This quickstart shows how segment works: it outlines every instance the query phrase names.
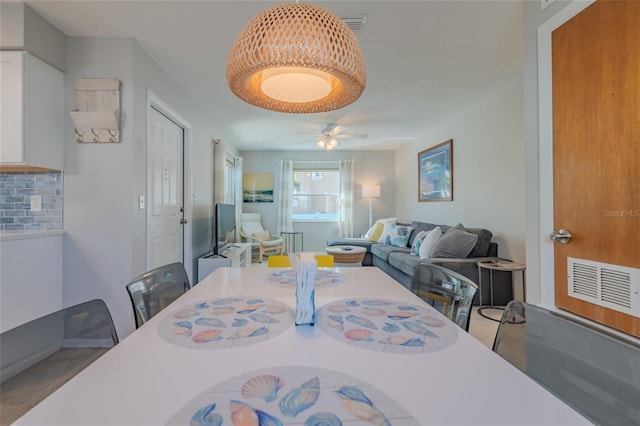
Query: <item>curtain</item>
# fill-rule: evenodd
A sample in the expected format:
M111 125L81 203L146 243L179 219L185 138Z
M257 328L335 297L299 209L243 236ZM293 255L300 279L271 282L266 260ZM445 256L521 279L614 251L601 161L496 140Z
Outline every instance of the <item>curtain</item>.
M293 171L293 160L282 160L280 163L280 170L279 195L280 200L278 208L278 222L277 233L293 231L292 212L292 193Z
M213 142L213 206L218 203L224 203L225 191L225 173L226 147L224 142L220 139L214 139Z
M234 157L234 198L236 218L236 241L241 241L239 232L241 228L241 218L243 198L243 157Z
M339 218L339 233L341 238L352 237L354 230L354 160L341 160L339 165L340 181L340 195Z

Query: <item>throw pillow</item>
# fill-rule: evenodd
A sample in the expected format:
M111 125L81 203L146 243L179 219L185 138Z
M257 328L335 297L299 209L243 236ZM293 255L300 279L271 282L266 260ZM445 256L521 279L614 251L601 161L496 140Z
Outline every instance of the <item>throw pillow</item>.
M442 237L433 248L430 256L434 258L466 258L471 253L477 242L478 236L461 229L460 230L456 224L456 227L451 228L444 233Z
M378 226L378 224L382 224L383 227L386 223L395 223L397 222L399 218L384 218L382 219L378 219L374 224L367 232L364 236L363 238L368 239L373 241L377 241L379 237L374 239L373 234L376 230Z
M441 238L443 234L441 228L438 226L428 232L422 243L420 247L419 256L421 260L428 259L431 255L432 250L435 245Z
M389 231L384 240L384 244L391 245L398 247L407 247L411 233L414 229L412 227L403 225L391 224L389 228Z
M263 232L258 232L252 233L252 237L262 241L264 240L268 240L270 237L270 235L268 231L261 231Z
M412 244L411 249L411 254L417 256L419 256L420 248L422 244L423 240L424 240L428 233L427 231L420 231L415 237Z
M369 240L373 241L377 241L381 236L384 229L384 224L382 223L376 223L373 228L374 229L372 233L369 238Z

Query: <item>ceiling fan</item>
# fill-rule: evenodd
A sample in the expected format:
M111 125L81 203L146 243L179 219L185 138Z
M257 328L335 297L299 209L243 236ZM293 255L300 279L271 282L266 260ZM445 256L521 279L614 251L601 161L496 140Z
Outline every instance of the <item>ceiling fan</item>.
M339 144L339 139L364 139L369 136L366 134L353 134L345 133L345 127L334 123L327 123L319 135L318 133L299 132L295 133L311 134L317 137L316 144L319 148L329 150L336 148Z

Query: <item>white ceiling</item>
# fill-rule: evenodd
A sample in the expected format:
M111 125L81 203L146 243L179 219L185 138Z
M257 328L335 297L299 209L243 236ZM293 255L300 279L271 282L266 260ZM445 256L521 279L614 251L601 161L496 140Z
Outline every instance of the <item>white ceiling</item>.
M343 109L327 113L294 115L266 111L244 103L233 95L226 84L225 70L228 51L243 26L258 12L281 2L263 1L148 1L38 1L25 2L68 36L133 37L208 117L221 134L211 136L229 141L240 150L290 149L317 149L311 137L296 132L319 132L328 123L337 123L346 127L346 133L366 133L370 137L360 140L343 140L338 149L393 149L416 138L447 117L517 77L522 69L522 1L366 1L313 1L342 17L367 15L366 25L356 35L362 49L367 69L367 86L360 99Z

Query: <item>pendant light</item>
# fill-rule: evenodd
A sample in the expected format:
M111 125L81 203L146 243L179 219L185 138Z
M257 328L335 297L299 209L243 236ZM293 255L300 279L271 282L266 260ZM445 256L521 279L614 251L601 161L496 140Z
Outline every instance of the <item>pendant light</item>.
M230 90L241 99L255 106L274 111L290 113L314 113L330 111L345 107L359 98L366 86L366 71L359 45L351 29L338 17L324 8L306 3L287 3L267 9L257 15L243 28L228 55L226 75Z

